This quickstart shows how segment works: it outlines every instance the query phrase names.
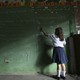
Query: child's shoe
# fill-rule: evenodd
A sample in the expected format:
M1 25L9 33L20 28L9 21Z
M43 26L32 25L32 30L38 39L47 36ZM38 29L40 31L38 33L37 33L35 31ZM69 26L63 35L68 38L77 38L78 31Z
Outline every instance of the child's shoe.
M60 77L57 77L57 80L60 80Z
M67 77L61 76L62 79L65 80L66 78Z

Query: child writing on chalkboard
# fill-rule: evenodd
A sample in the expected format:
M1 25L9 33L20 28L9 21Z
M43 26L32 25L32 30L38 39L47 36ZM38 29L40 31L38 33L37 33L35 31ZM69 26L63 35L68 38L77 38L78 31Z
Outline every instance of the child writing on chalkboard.
M66 42L64 37L62 28L61 27L57 27L55 30L55 33L50 35L50 34L45 33L41 27L40 30L43 34L51 39L54 47L53 51L53 55L52 59L54 63L57 63L57 79L60 80L60 76L62 72L63 79L65 80L66 68L65 63L66 65L67 59L64 49L64 45L66 45Z

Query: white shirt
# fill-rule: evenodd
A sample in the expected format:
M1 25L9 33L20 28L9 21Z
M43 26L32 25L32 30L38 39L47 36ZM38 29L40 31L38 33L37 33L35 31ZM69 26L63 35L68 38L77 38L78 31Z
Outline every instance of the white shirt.
M52 35L48 35L51 40L52 40L54 47L65 47L63 46L67 44L66 43L65 39L62 41L60 41L60 38L55 36L53 33Z

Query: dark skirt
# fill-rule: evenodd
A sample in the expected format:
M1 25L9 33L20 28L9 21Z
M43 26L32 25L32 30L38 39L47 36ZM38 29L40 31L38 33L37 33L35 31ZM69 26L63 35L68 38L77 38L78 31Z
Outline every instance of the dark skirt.
M67 63L67 57L65 53L64 48L60 47L54 47L52 60L53 62L59 64L63 64Z

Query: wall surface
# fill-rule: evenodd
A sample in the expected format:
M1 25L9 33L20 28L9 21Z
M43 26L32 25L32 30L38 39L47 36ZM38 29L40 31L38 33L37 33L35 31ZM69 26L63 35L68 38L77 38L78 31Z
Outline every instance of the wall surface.
M43 27L43 28L46 32L51 33L49 34L53 33L56 27L56 25L58 25L62 26L63 29L65 34L65 38L70 35L71 32L75 33L75 19L73 7L65 6L64 7L54 6L55 7L45 8L37 8L19 7L12 7L0 8L0 74L18 74L35 73L39 72L44 73L51 73L56 72L56 64L52 64L51 59L52 54L53 50L51 41L47 38L43 36L43 34L39 32L38 28L40 27L38 26Z

